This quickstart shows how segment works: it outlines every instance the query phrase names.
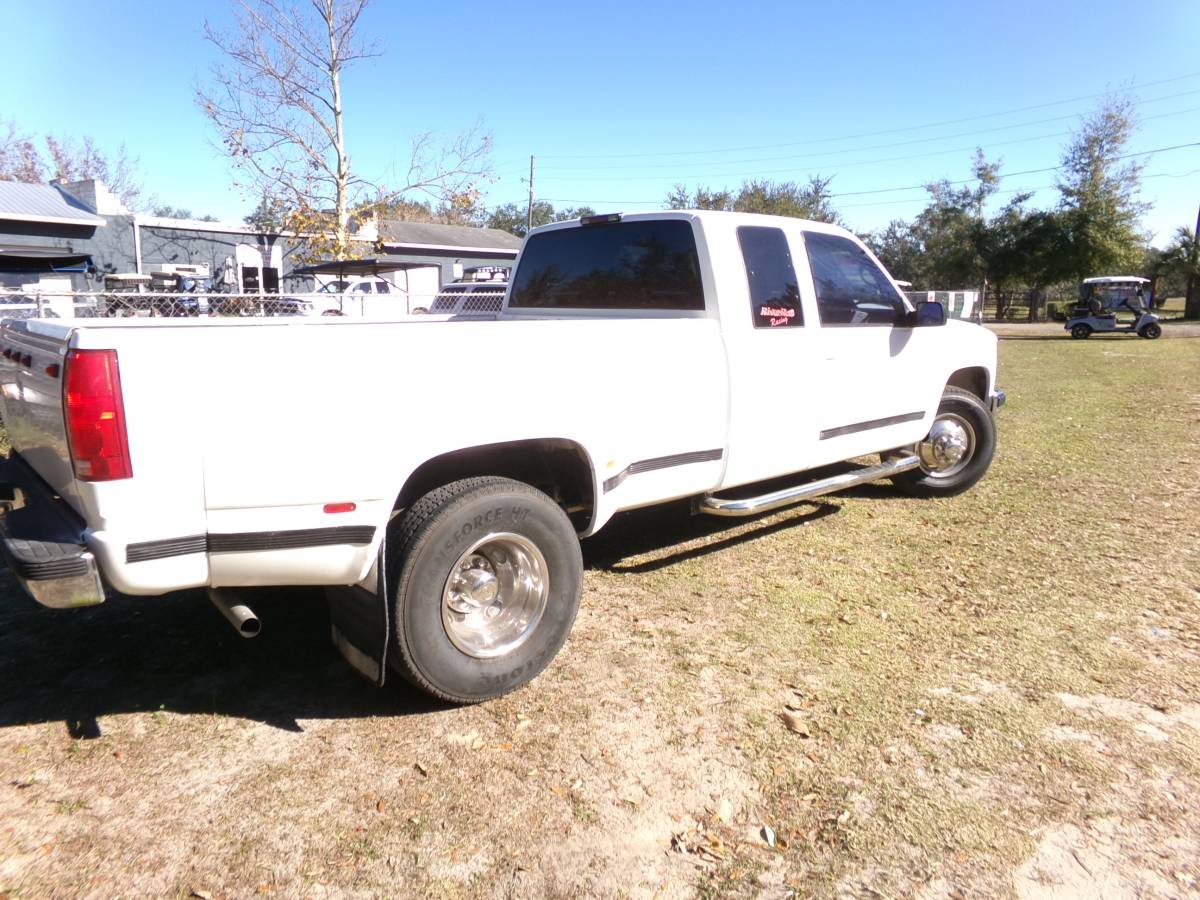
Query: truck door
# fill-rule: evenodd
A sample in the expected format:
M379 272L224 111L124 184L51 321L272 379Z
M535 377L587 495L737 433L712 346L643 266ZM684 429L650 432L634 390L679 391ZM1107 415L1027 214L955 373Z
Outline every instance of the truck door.
M723 486L732 487L808 468L818 444L818 409L812 402L820 390L815 380L820 363L814 323L806 320L792 246L783 228L764 226L739 226L736 231L744 268L744 278L731 276L726 286L731 297L745 284L744 314L752 327L737 321L739 301L723 307L723 317L733 312L734 320L723 324L730 376L730 399L729 446ZM795 250L804 253L798 229L793 232Z
M817 456L824 462L842 460L919 440L928 392L912 382L921 373L920 356L927 342L914 339L914 328L899 325L906 311L903 299L886 274L859 244L843 235L806 230L804 240L818 314L821 368L817 376L820 419Z

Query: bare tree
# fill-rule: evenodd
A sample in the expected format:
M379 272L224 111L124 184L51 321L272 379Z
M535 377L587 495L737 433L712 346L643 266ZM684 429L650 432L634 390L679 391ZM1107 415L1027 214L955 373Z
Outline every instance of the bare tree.
M3 124L4 131L0 136L0 181L11 181L39 183L45 180L45 165L32 138L20 132L15 122L9 121Z
M124 145L120 146L115 154L107 154L98 148L90 137L85 135L79 142L47 135L45 141L50 159L50 167L53 179L65 182L96 179L104 183L126 208L137 209L142 201L143 190L136 171L138 159L130 158Z
M211 86L197 91L197 101L216 127L221 143L245 179L242 186L255 198L266 198L284 213L289 228L311 236L310 251L344 257L353 253L350 241L352 211L366 200L384 195L399 196L415 190L440 199L472 191L476 181L487 174L491 137L477 125L441 148L427 132L416 137L405 183L384 186L371 183L352 168L344 121L343 70L356 62L380 55L377 46L360 41L357 32L368 0L236 0L236 30L226 35L205 24L205 37L223 52L224 61L214 69Z
M15 122L8 121L0 134L0 180L40 183L50 180L68 182L94 178L102 181L128 208L137 208L144 192L137 171L137 160L129 156L123 144L115 154L103 152L89 135L78 140L46 135L39 140L45 147L45 152L39 149L39 141L19 130Z

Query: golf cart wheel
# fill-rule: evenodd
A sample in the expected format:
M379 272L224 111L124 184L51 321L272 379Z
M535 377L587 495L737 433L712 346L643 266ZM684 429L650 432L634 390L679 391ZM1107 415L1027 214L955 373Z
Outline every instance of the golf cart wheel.
M993 415L980 399L968 391L947 386L928 435L912 449L921 461L919 467L892 477L893 483L903 492L916 497L947 497L962 493L979 481L987 471L994 455L996 438Z
M1071 328L1071 336L1076 339L1086 339L1091 336L1093 329L1088 325L1084 323L1078 323Z
M581 551L576 532L564 511L547 495L529 485L500 477L476 477L453 482L424 495L388 527L388 589L394 612L392 665L407 681L437 698L466 705L501 696L529 682L551 662L569 634L579 605L582 577Z
M1152 340L1160 337L1162 333L1161 326L1156 323L1150 323L1143 328L1139 333L1140 337Z

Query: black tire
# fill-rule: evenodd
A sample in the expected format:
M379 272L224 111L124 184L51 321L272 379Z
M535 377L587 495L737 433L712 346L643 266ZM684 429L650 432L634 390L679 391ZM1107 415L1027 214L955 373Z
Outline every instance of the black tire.
M529 682L551 662L569 635L579 606L582 576L581 550L575 529L562 509L544 493L524 483L497 477L477 477L454 482L426 494L389 526L388 549L389 596L394 613L392 665L409 683L438 698L460 704L475 703L501 696ZM518 646L499 655L483 659L457 647L444 618L444 595L450 591L451 578L473 547L497 534L535 547L545 565L544 607L535 622L527 626ZM493 545L485 544L471 559Z
M899 489L912 496L925 498L954 496L967 490L981 479L989 467L994 455L996 439L994 420L989 410L977 396L960 388L946 387L931 434L943 420L969 431L969 447L965 458L941 473L925 463L925 455L920 452L924 441L917 445L917 453L923 457L922 466L894 476L893 482Z
M1071 332L1072 338L1079 339L1085 339L1090 337L1093 330L1089 325L1082 323L1078 323L1072 327Z
M1161 326L1152 322L1144 327L1139 333L1141 337L1152 340L1159 338L1161 336L1162 332Z

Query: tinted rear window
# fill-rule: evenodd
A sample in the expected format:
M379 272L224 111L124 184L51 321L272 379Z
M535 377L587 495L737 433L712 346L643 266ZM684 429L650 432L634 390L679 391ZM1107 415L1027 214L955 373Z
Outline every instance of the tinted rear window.
M704 302L694 236L690 222L677 220L624 222L550 231L529 238L518 267L509 303L510 307L541 308L703 310Z

